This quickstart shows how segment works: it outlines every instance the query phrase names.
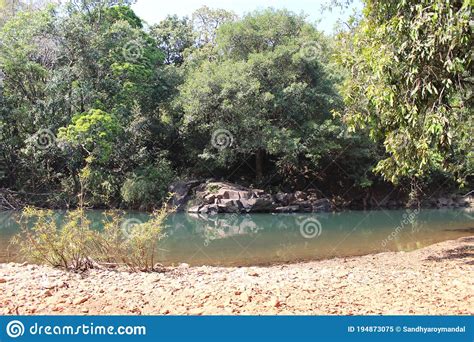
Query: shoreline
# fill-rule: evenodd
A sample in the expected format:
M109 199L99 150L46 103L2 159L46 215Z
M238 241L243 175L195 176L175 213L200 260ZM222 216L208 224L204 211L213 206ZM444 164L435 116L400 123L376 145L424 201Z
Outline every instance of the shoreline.
M58 315L72 314L89 315L123 314L136 315L144 314L167 315L243 315L248 314L271 315L340 315L371 314L474 315L474 235L439 243L410 252L386 252L355 257L337 258L299 263L267 266L237 267L190 266L166 267L162 273L131 273L109 270L93 269L81 274L68 272L46 266L14 264L0 264L0 314L7 315L25 314Z
M364 195L353 195L343 199L337 193L326 197L316 188L312 188L302 191L294 189L289 192L271 192L261 189L246 187L240 184L224 180L220 181L209 179L194 179L190 180L176 180L169 185L168 193L172 195L166 204L178 211L198 215L213 215L219 213L241 214L256 213L315 213L353 210L357 211L374 210L442 209L474 209L474 195L472 191L464 195L454 191L428 195L419 199L417 205L409 204L408 196L404 195L390 196L393 191L383 192L376 195L370 192ZM16 199L17 206L0 204L0 211L22 210L26 206L37 206L44 209L61 210L71 210L74 206L43 205L24 199ZM126 207L103 204L98 206L89 208L91 210L119 210L145 212L150 213L161 207L151 206ZM19 197L23 193L7 189L0 189L0 199L7 195Z

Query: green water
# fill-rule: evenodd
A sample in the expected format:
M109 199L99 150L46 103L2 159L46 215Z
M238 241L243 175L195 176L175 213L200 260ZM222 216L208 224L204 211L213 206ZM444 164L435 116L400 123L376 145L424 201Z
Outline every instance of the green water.
M334 213L302 214L252 214L248 215L226 214L211 216L202 216L177 213L168 218L165 231L166 237L160 242L157 257L160 262L166 265L177 264L184 262L193 265L260 265L337 257L361 255L385 251L409 251L435 243L464 236L474 235L473 213L463 210L448 209L444 210L423 210L416 212L401 210L375 211L349 211ZM9 212L0 212L0 262L16 260L15 251L7 249L9 239L20 230L14 218L19 214ZM133 222L146 221L148 217L147 213L128 212L126 218ZM100 222L102 211L90 211L88 215L94 223L94 229L101 229ZM57 211L59 222L65 213Z

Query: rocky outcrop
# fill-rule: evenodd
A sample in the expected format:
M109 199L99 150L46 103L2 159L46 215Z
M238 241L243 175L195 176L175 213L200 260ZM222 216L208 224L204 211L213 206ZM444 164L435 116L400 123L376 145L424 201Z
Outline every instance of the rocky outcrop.
M317 189L311 189L289 193L281 192L270 194L260 189L247 188L240 185L228 182L190 180L188 181L174 183L168 190L173 193L171 204L179 211L186 211L198 214L237 213L263 213L268 212L283 213L306 212L326 212L335 210L334 202L324 197ZM474 202L473 191L464 195L452 195L433 197L420 201L420 208L474 208ZM404 200L396 198L385 198L379 201L375 201L368 207L377 209L381 208L394 209L405 208L407 204ZM348 207L346 205L338 203L338 208Z
M168 190L172 195L171 199L169 204L174 207L178 211L183 211L190 198L190 190L203 182L199 180L189 180L187 181L178 181L171 184Z
M246 188L239 185L226 182L208 182L195 187L194 203L188 207L187 211L191 213L205 214L226 213L251 213L278 212L282 213L299 212L306 212L329 211L333 210L333 205L328 199L320 198L314 193L298 191L294 193L278 193L274 195L269 194L262 190Z

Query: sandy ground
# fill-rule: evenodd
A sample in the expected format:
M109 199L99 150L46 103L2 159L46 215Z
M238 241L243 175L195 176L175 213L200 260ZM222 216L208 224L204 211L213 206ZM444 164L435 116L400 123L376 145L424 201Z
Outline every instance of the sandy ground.
M340 258L296 264L265 267L190 267L184 264L176 268L170 268L162 273L132 273L104 270L92 270L82 274L75 274L43 266L12 264L0 264L0 314L169 314L184 315L221 314L241 315L246 314L309 314L313 315L332 314L344 315L359 314L474 314L474 236L444 242L411 252L384 253L352 258Z

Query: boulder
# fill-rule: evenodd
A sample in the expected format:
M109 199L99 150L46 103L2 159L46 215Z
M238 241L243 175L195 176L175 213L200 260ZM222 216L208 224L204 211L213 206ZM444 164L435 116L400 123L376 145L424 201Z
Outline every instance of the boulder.
M300 211L300 206L298 205L288 205L290 206L277 207L275 208L275 212L282 213L289 213L296 212Z
M283 206L289 206L292 201L293 203L295 199L293 194L280 192L274 196L275 201Z
M240 200L228 199L219 199L216 201L216 205L219 213L239 213L243 210L243 206Z
M213 182L204 183L194 187L195 201L198 205L189 208L188 212L198 214L235 213L277 212L287 213L296 212L329 211L333 208L332 203L326 199L317 199L317 195L314 193L307 194L301 191L294 192L296 194L280 192L272 196L272 195L259 189L251 189L227 182ZM185 193L184 189L181 193Z
M250 199L241 201L243 206L246 210L248 212L270 212L274 210L276 206L274 204L272 200L267 198L252 198Z
M242 198L245 199L249 199L252 195L248 192L250 191L233 190L229 190L224 188L219 190L215 197L218 199L225 199L238 200Z
M208 203L206 204L211 204L215 202L216 198L217 197L213 194L206 194L201 198L203 198L203 202Z
M301 191L296 191L294 194L295 199L298 201L305 201L307 198L307 194Z
M214 204L208 204L210 205L205 205L200 208L199 209L199 213L202 214L208 214L213 215L219 213L219 209L218 205Z
M318 199L320 200L313 201L312 204L312 211L315 212L322 212L331 211L333 207L331 201L330 201L327 199Z
M309 201L302 201L300 202L296 202L300 209L300 212L312 212L313 210L313 206L311 202Z
M168 190L172 195L171 199L169 204L174 207L175 207L176 211L182 211L187 203L189 199L189 194L191 189L195 187L202 182L198 180L190 180L188 181L178 181L173 183L169 186Z
M187 212L190 213L199 213L200 208L203 206L199 205L196 205L198 206L193 206L187 209Z

